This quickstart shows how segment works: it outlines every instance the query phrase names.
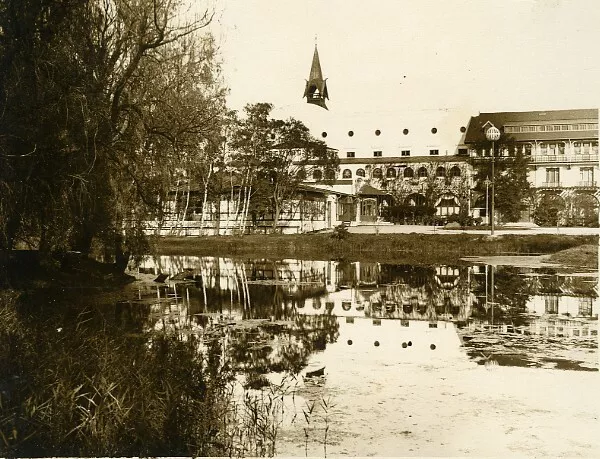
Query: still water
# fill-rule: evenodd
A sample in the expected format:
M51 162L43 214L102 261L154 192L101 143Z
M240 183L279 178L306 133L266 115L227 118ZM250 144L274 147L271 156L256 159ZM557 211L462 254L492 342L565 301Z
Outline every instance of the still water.
M165 256L145 260L136 274L141 281L131 286L130 297L119 303L119 309L130 314L142 305L150 307L143 331L171 331L184 338L192 334L206 340L218 338L225 344L223 359L236 370L247 390L268 391L271 386L282 391L276 452L285 456L346 455L408 456L471 455L572 455L597 456L600 452L597 436L599 404L596 389L598 370L598 273L567 273L551 268L474 265L426 267L353 262L290 260L237 260L207 257Z

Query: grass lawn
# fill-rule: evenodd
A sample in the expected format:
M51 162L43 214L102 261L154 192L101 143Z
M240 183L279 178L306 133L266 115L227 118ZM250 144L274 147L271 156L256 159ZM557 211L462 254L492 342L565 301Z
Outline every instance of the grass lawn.
M491 238L486 234L451 234L349 234L342 240L333 239L331 234L316 234L282 235L213 236L195 237L162 237L153 240L156 252L162 255L184 255L265 258L279 259L290 258L322 260L331 259L344 259L352 261L374 261L394 263L428 264L445 263L458 263L461 257L508 254L530 255L550 254L582 245L597 246L599 236L543 235L504 235Z

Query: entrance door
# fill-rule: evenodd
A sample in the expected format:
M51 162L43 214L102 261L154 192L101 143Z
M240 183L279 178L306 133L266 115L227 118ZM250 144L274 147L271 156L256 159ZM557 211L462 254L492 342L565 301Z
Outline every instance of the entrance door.
M355 220L356 216L356 206L353 199L350 197L346 197L338 200L338 220L344 222L351 222Z
M367 198L362 200L361 207L361 221L368 222L375 222L377 218L377 200L373 198Z

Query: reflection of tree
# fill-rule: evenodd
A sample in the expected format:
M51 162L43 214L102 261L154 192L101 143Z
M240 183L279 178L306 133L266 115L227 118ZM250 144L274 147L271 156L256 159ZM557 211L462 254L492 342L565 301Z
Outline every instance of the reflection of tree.
M527 309L527 304L533 291L532 278L524 275L522 268L511 266L488 266L484 275L473 276L472 289L478 299L477 307L473 311L473 317L487 320L491 322L492 316L494 323L504 323L518 325L525 323L525 319L523 315ZM492 287L492 268L494 271ZM492 306L492 288L494 297Z
M336 341L339 335L339 325L335 316L326 314L322 315L294 315L293 324L264 324L252 329L233 332L229 354L234 367L251 373L262 373L287 371L296 373L306 366L309 358L313 353L324 350L327 344Z
M351 263L346 261L340 261L337 266L337 276L339 280L339 284L346 287L355 286L357 281L355 263Z
M502 308L506 310L519 311L524 311L530 296L528 283L523 275L521 275L520 268L512 266L495 267L494 283L495 297L495 302Z
M381 282L384 283L400 282L414 288L419 288L427 284L432 278L435 273L434 268L428 267L409 265L382 265L381 270Z
M561 295L563 294L578 295L596 298L597 294L595 290L595 281L590 281L590 278L573 276L559 274L553 271L546 271L546 275L538 276L528 279L528 283L533 293L540 294L548 294Z

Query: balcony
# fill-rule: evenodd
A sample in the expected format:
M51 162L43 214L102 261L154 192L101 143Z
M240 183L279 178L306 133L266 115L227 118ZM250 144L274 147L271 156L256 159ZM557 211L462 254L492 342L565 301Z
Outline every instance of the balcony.
M584 162L588 162L592 161L597 162L599 157L597 152L591 152L593 153L581 154L575 154L567 155L563 154L551 155L533 155L529 158L532 163L569 163Z
M560 182L542 182L538 188L553 189L562 188L562 183Z
M574 187L581 188L590 189L594 189L598 187L597 182L595 181L581 181Z

